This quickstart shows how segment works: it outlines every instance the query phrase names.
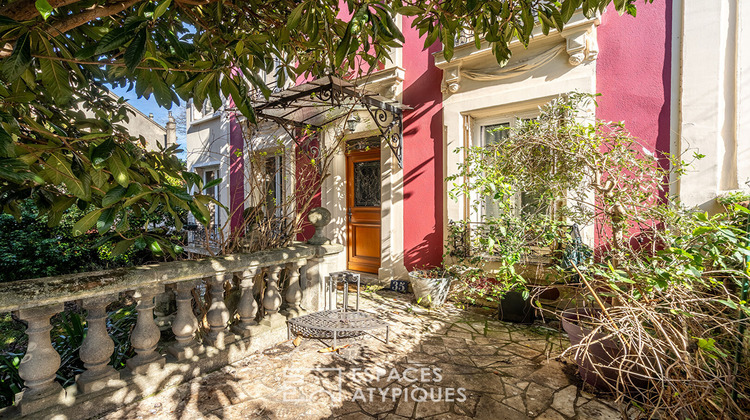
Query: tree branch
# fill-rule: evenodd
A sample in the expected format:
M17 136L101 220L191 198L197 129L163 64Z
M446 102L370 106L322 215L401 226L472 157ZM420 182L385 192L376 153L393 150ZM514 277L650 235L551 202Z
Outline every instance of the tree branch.
M20 0L6 5L0 9L0 15L8 17L18 21L30 20L40 15L35 5L35 0ZM54 8L62 7L79 2L81 0L50 0L49 4Z
M52 23L51 28L53 33L63 34L90 21L104 17L110 16L121 12L129 8L142 0L122 0L115 3L104 5L97 5L78 13L69 16L56 22Z

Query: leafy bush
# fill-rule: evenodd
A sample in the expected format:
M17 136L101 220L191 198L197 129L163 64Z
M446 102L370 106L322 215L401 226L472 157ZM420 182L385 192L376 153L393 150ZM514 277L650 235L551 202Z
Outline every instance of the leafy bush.
M62 313L52 318L52 326L53 346L61 358L61 363L57 373L56 381L65 387L73 384L77 375L84 371L84 365L79 356L79 350L86 336L87 330L85 319L85 311L78 309L74 309ZM109 335L114 341L115 347L109 364L118 370L125 368L125 361L135 354L130 343L130 333L137 320L137 314L134 304L122 306L118 302L113 305L118 307L108 311L107 328ZM0 407L12 405L16 394L23 389L23 381L18 374L18 370L23 354L14 349L21 348L25 341L25 337L21 340L0 350L0 394Z
M75 236L72 227L84 212L75 207L65 212L59 224L49 228L46 216L38 217L34 204L28 201L22 207L21 219L17 221L12 215L0 214L0 235L3 239L0 243L0 283L9 281L115 268L143 264L153 261L155 257L164 257L160 243L147 235L134 241L133 248L117 250L115 242L118 238L114 235L99 236L96 232ZM139 228L147 224L160 227L161 231L169 231L169 226L158 209L153 215L131 216L131 225ZM181 238L173 235L172 239L178 244ZM179 246L174 246L172 250L180 250Z

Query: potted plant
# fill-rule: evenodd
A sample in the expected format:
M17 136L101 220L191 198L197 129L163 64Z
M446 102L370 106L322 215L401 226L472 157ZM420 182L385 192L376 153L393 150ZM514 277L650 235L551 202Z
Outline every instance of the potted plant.
M451 287L452 276L450 272L443 267L437 267L433 268L426 268L414 270L409 272L409 279L418 304L426 307L435 308L440 307L445 302Z

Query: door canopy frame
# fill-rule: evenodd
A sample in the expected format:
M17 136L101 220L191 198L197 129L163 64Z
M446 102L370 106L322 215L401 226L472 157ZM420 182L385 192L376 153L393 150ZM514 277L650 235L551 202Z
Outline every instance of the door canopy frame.
M319 133L325 126L348 116L354 111L363 109L367 111L397 160L399 167L403 169L403 110L410 108L371 92L366 91L364 86L358 86L351 82L329 75L276 92L272 92L268 97L260 96L252 99L257 120L274 122L285 130L298 146L303 147L316 136L303 136L295 135L295 130L313 130Z

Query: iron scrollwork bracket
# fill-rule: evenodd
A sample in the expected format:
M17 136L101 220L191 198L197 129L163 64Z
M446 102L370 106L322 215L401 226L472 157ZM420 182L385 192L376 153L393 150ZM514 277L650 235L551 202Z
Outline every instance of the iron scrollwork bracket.
M403 168L403 123L402 114L399 109L396 113L380 108L373 110L369 104L365 107L378 128L398 162L399 168Z

